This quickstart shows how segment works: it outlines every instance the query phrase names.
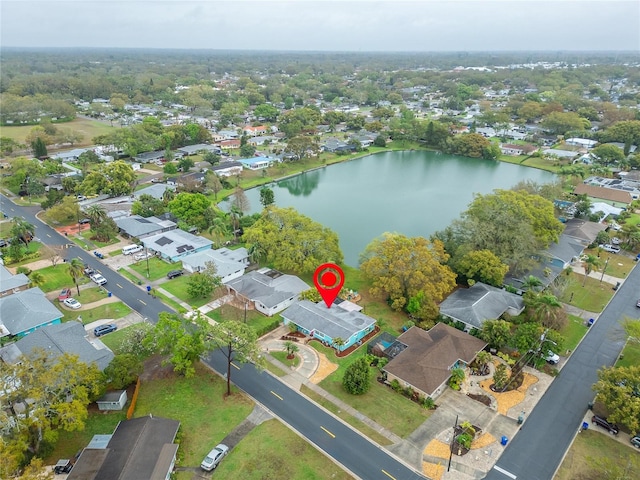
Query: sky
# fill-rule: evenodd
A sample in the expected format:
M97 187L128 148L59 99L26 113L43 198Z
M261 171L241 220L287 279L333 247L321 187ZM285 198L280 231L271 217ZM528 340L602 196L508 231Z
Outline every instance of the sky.
M640 51L640 0L561 0L549 1L527 0L409 0L405 1L333 0L202 0L198 1L182 0L67 0L0 0L0 45L19 47L95 47L314 51L560 51L602 51L613 50Z

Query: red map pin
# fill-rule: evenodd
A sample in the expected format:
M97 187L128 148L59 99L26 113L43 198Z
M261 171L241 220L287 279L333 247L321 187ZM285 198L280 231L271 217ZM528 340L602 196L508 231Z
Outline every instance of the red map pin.
M313 278L314 283L318 291L329 309L337 297L344 283L344 273L340 267L332 263L326 263L321 265L315 270Z

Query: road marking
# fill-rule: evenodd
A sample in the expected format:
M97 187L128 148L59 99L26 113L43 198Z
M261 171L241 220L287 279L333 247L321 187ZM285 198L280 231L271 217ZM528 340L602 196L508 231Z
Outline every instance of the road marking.
M274 396L281 400L283 400L283 398L279 395L276 393L272 391L270 391Z
M231 365L237 369L240 370L240 367L235 364L232 362Z
M395 477L394 477L383 469L382 472L390 478L394 480L396 480Z
M333 438L335 438L335 435L328 430L322 426L321 425L321 429L327 433L327 434Z
M116 286L122 289L123 288L120 284L116 283Z
M496 465L494 465L494 469L503 474L514 480L518 477L517 476L506 470Z
M50 238L51 238L51 235L47 233L46 236Z
M143 300L139 299L138 299L142 304L146 306L147 305Z

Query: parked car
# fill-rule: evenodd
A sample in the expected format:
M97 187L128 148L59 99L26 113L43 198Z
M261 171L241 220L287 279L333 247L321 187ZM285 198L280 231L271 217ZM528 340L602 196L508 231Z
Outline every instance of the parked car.
M116 330L117 330L117 325L113 324L105 324L94 328L94 335L97 337L110 333Z
M3 248L9 245L9 244L6 239L0 239L0 248Z
M545 358L546 361L554 365L558 363L560 358L557 354L549 350L546 355Z
M141 253L138 253L133 256L134 260L138 261L153 257L153 254L150 252L146 252Z
M82 306L80 302L73 298L69 297L70 298L66 298L63 302L64 305L72 309L78 309Z
M634 446L638 448L640 448L640 435L635 435L637 436L632 436L630 439L630 443Z
M172 279L180 276L183 275L183 270L172 270L167 273L167 277L168 279Z
M72 293L71 289L69 288L63 288L58 296L58 300L60 301L63 301L71 297Z
M636 303L636 307L640 307L640 299L638 299L638 301Z
M210 471L216 468L222 460L228 453L229 449L226 445L222 444L218 444L215 448L210 451L204 459L201 464L201 468L206 471Z
M610 244L601 244L600 243L599 248L602 248L604 251L612 253L619 253L620 251L620 247Z
M618 237L614 237L612 238L611 239L611 244L614 245L620 245L621 241Z
M83 201L87 200L87 197L83 195L77 195L77 200L79 201Z
M609 433L616 435L619 433L619 427L616 425L608 422L607 419L596 415L593 415L591 422L609 431Z
M80 219L78 223L81 224L88 224L92 221L88 218L82 218L84 219Z
M99 285L104 285L108 282L107 281L101 274L97 273L94 273L90 275L90 279L94 282Z
M60 459L56 464L54 467L54 474L61 474L68 473L72 470L73 466L72 460L68 459Z

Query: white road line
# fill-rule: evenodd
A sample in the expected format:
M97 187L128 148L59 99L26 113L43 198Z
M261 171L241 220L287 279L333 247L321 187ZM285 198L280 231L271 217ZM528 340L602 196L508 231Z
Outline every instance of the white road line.
M494 469L503 474L514 480L517 479L517 476L506 470L496 465L494 465Z

